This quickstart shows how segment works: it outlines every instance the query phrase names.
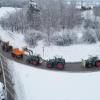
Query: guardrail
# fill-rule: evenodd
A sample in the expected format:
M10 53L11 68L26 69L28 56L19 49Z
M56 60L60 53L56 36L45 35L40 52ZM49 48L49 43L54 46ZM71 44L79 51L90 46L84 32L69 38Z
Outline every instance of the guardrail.
M3 81L4 84L6 93L5 94L5 99L8 100L17 100L16 97L16 93L14 87L13 88L14 84L12 78L12 76L9 69L7 62L7 58L5 57L1 54L0 53L1 67L2 67L3 79L4 83Z

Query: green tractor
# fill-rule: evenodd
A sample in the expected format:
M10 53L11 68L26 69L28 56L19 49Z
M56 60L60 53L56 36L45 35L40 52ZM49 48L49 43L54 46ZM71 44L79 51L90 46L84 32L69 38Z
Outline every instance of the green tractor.
M87 60L83 60L82 58L82 62L81 62L83 67L87 68L100 67L100 61L98 57L96 56L94 57L90 56Z
M29 64L36 65L40 65L42 62L42 58L38 55L33 55L33 51L29 49L26 47L27 48L23 48L23 50L29 53L29 56L27 56L26 63Z
M61 58L54 57L56 58L52 59L49 59L47 62L47 67L50 68L56 68L60 70L63 70L64 68L65 63L65 59Z

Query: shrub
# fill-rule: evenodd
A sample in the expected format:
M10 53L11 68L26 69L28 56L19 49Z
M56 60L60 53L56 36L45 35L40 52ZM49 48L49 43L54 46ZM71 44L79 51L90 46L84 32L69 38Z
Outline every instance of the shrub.
M88 43L89 44L96 43L96 38L95 31L91 30L92 29L87 29L83 34L83 35L82 39L83 43Z

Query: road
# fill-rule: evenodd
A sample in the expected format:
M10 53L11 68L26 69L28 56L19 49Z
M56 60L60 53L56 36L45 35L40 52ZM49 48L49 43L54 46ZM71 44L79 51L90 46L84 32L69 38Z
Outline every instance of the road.
M80 73L93 72L100 71L100 68L95 68L97 67L91 68L84 68L82 67L80 62L77 62L73 63L69 62L65 64L65 66L64 70L62 70L60 71L67 72L76 73ZM30 67L34 67L42 69L55 71L59 71L61 70L53 69L49 69L45 66L47 65L43 63L42 65L38 66L28 65L25 60L27 57L27 55L24 55L24 59L20 60L12 57L10 52L7 53L3 51L2 50L0 46L0 51L3 55L9 59L17 62L22 64L30 66Z

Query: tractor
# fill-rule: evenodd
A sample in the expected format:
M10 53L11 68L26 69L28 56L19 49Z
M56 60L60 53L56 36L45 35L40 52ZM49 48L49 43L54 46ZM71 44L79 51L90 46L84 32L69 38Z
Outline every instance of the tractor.
M98 57L96 56L92 57L91 55L87 60L83 60L82 58L82 62L81 62L83 67L87 68L100 67L100 61Z
M42 62L42 58L38 55L33 55L33 51L29 49L26 47L25 47L22 49L30 54L27 56L26 63L34 65L40 65Z
M18 48L13 48L11 52L12 57L19 58L17 59L23 58L24 52L23 50L19 50Z
M52 59L49 59L47 62L47 67L50 68L56 68L60 70L63 70L64 68L65 63L65 59L61 58L54 57L56 58Z
M10 45L9 46L9 42L2 42L2 50L6 52L7 52L11 51L13 47Z

